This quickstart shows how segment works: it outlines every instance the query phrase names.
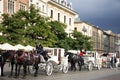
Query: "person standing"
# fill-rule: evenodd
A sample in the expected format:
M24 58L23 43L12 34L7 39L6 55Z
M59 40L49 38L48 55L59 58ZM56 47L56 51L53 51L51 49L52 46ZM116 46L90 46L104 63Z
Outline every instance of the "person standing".
M110 61L111 65L111 69L112 69L116 68L116 64L117 60L115 56L112 56Z

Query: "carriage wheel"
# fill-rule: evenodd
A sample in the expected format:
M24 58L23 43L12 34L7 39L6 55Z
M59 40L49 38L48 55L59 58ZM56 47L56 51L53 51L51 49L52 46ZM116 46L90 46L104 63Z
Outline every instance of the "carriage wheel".
M62 72L65 73L67 73L69 68L69 66L63 66Z
M71 64L72 63L68 62L68 70L71 70Z
M88 65L88 70L91 71L93 70L93 66L92 62L89 62Z
M50 76L52 74L53 70L53 66L51 62L50 62L46 63L46 65L45 72L47 76Z
M98 69L99 71L102 67L101 63L100 65L99 63L97 67Z

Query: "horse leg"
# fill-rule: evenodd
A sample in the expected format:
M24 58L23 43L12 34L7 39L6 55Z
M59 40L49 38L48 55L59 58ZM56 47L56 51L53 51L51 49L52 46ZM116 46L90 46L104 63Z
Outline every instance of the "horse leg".
M28 72L30 75L30 67L29 66L31 65L28 65L27 70L28 68Z
M18 72L17 76L21 75L20 74L20 70L22 65L20 63L18 66Z
M4 76L4 72L3 74L4 70L4 64L1 64L1 76Z
M76 64L75 66L76 63L74 61L74 65L73 68L74 66L74 71L76 71Z
M72 61L71 64L71 72L73 70L73 66L74 66Z
M26 77L27 71L27 65L25 64L23 64L23 77Z
M38 68L38 62L35 62L34 67L35 67L35 71L34 76L36 77L38 74L38 70L39 66Z
M15 77L19 76L18 75L18 64L15 64Z
M72 62L71 67L71 71L74 71L72 70L76 71L75 62Z
M14 75L13 74L14 63L11 62L11 72L9 77Z
M83 62L78 62L79 67L79 71L81 71L82 63Z

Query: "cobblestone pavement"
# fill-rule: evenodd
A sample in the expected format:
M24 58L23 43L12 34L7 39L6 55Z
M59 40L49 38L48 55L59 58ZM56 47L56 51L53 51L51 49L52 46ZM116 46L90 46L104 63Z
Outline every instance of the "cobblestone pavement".
M120 69L104 69L100 70L94 69L95 70L88 72L90 71L85 70L73 72L70 71L66 74L64 74L60 71L54 71L52 75L50 76L46 76L44 72L43 71L39 71L39 73L37 77L34 77L33 74L28 74L25 79L23 79L22 75L22 71L20 77L18 78L13 78L15 77L10 78L8 77L10 73L10 69L8 63L5 67L5 75L4 77L0 77L0 80L116 80L120 80Z

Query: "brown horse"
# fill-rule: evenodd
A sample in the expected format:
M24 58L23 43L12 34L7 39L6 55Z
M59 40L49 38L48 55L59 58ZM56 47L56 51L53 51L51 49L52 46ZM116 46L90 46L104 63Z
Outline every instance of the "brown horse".
M48 52L46 51L42 51L42 53L40 54L35 53L38 51L34 50L33 51L27 52L22 52L22 55L18 58L20 58L18 62L18 63L21 62L22 62L23 66L24 71L23 69L24 72L24 76L26 76L27 71L27 66L28 68L29 73L30 72L29 70L29 66L31 66L32 65L35 70L34 76L37 76L38 72L38 67L39 69L38 64L42 62L45 62L49 59L47 58L51 58L48 56Z
M4 76L4 72L3 74L4 70L4 66L5 64L8 59L10 60L12 65L13 65L14 61L13 60L14 56L13 58L14 54L13 52L15 51L7 50L0 50L0 62L1 72L1 76ZM12 73L12 72L11 71L11 73Z
M23 66L23 76L25 77L27 73L27 66L28 68L31 64L34 68L35 70L34 76L37 76L38 70L38 65L40 61L40 57L35 55L34 51L29 52L21 51L23 50L18 50L17 52L17 56L19 56L15 59L17 59L17 64L19 64L20 65L18 69L18 73L15 74L18 76L19 76L20 72L21 66Z

